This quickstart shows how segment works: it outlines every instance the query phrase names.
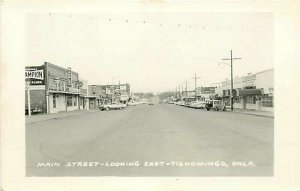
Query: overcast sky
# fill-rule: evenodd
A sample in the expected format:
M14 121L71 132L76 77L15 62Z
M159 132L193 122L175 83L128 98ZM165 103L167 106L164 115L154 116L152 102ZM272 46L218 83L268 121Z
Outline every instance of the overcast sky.
M196 72L200 77L198 85L206 86L222 81L226 78L230 78L230 68L224 64L218 65L225 58L230 58L230 50L233 50L233 56L243 58L234 62L234 76L246 75L249 71L253 73L268 69L273 68L273 24L272 15L268 14L224 13L169 13L105 14L82 14L46 13L40 14L36 13L27 16L26 45L27 56L26 65L40 65L46 61L64 67L72 67L73 71L78 72L81 79L87 80L89 84L105 84L118 83L119 78L122 83L130 83L132 92L144 91L158 92L175 90L176 86L182 85L187 78L189 90L194 88L194 82L192 78Z

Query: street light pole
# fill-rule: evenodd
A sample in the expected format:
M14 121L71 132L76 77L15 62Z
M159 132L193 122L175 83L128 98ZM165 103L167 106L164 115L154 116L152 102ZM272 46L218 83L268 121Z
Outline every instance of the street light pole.
M232 53L232 49L231 52L231 56L230 58L222 59L223 60L230 60L231 62L231 86L230 93L230 97L231 111L233 111L233 60L238 59L242 59L240 58L233 58Z

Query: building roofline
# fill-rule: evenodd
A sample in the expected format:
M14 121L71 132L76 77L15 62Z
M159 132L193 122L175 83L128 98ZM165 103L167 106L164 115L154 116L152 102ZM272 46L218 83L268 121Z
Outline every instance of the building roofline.
M67 70L69 69L56 65L49 62L44 62L44 65L46 65L46 63L51 66L53 66L59 69L66 70ZM77 74L79 77L79 73L72 70L71 71L71 72Z
M275 69L273 68L265 70L255 73L255 75L261 73L262 73L273 70Z

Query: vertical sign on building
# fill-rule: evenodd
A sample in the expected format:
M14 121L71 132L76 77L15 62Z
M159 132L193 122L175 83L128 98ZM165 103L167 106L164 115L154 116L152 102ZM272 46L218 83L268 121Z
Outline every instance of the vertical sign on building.
M68 87L72 87L72 74L71 67L69 67L67 68L68 82Z
M93 94L96 94L96 85L93 85Z

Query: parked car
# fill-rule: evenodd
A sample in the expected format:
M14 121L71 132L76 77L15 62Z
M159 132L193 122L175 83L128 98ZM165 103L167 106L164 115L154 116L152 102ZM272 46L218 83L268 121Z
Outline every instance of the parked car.
M200 109L204 109L205 107L205 103L207 102L203 101L198 101L195 103L195 107L193 108Z
M184 105L186 107L190 107L190 102L185 102Z
M124 108L126 108L126 104L120 103L113 103L111 104L105 104L99 107L100 110L115 110L120 109L120 110Z
M154 105L154 102L150 101L149 103L148 101L148 105Z
M197 101L194 101L190 102L190 103L189 107L192 108L196 108L196 105Z
M182 101L178 104L181 106L185 106L185 102L183 101Z
M215 109L213 110L218 111L224 108L223 105L222 105L220 100L207 100L205 104L205 108L208 112L210 109Z
M130 106L135 106L139 104L138 102L128 102L127 105Z

